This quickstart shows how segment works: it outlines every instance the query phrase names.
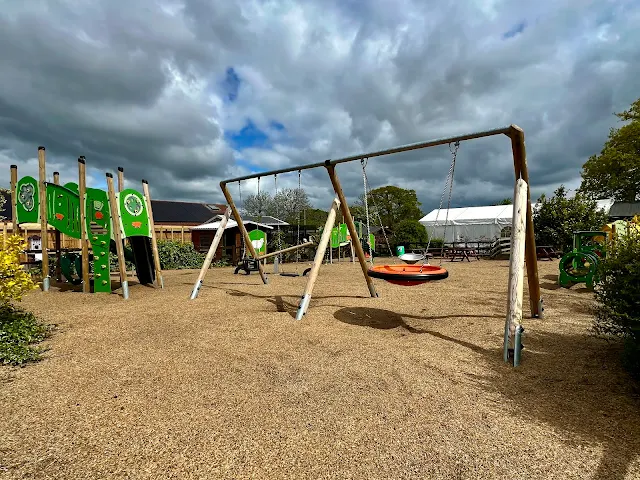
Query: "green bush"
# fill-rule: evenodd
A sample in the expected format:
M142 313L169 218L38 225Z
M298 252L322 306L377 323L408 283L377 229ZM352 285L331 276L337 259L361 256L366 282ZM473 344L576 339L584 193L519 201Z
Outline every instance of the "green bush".
M197 269L201 268L206 255L196 251L192 243L184 243L176 241L166 240L157 240L158 250L162 270L183 269Z
M430 244L430 248L436 248L441 249L444 245L444 239L442 238L432 238Z
M394 228L394 232L393 239L396 245L425 244L428 242L428 234L426 229L419 221L407 219L399 222Z
M44 349L35 345L47 337L52 327L43 324L38 321L33 314L16 308L10 305L5 305L0 308L0 364L20 365L26 362L35 361L39 359Z
M640 234L636 231L631 230L625 234L619 236L609 243L607 255L598 265L598 282L595 289L595 296L596 300L594 329L596 333L602 335L623 337L626 343L625 360L628 368L640 377Z

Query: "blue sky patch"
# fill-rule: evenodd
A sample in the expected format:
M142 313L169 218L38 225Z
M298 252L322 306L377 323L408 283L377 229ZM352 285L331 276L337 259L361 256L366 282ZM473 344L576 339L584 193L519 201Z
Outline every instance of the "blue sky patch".
M514 25L513 27L503 34L503 39L507 39L512 38L522 33L525 29L527 25L526 21L522 21Z
M255 126L255 125L250 119L240 131L231 131L225 132L225 138L232 146L234 148L240 151L247 148L269 148L270 146L267 134Z
M234 102L237 98L240 84L241 84L241 79L237 74L233 67L228 67L225 73L225 78L222 84L225 99L230 102Z
M281 123L274 120L273 119L270 123L270 127L275 130L282 131L286 130L285 129L284 125Z

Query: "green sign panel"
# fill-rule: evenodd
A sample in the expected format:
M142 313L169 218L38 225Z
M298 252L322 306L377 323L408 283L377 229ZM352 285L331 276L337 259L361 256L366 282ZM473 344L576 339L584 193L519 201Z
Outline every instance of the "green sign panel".
M341 223L339 226L339 241L341 244L347 242L348 233L348 229L346 223Z
M334 227L331 231L331 247L334 248L338 248L340 244L338 227Z
M78 239L80 238L80 201L77 191L73 191L63 186L50 183L46 183L47 215L49 224L67 236Z
M369 242L371 246L371 250L374 251L375 251L375 238L374 234L370 234L369 237Z
M125 189L117 194L117 198L121 223L123 232L125 238L136 236L140 236L151 237L148 214L146 202L142 194L132 189Z
M16 184L17 209L17 223L39 223L40 219L39 212L39 194L38 181L34 178L30 176L22 177Z
M257 254L260 255L265 254L267 250L267 237L265 232L258 229L256 229L249 232L249 237L254 248Z

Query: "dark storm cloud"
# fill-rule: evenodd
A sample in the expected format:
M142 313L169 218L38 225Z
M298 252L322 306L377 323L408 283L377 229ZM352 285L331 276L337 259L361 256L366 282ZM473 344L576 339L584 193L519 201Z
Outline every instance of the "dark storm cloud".
M640 72L639 7L632 2L545 1L527 5L497 0L471 1L459 6L406 0L277 2L146 1L71 2L10 2L0 16L0 169L17 162L23 174L34 173L36 146L46 144L50 168L67 169L73 177L78 155L87 155L92 178L99 179L117 166L124 166L128 180L149 179L154 197L222 201L217 184L223 178L247 173L247 164L266 170L386 148L396 145L515 124L525 129L533 198L552 191L562 183L577 187L581 164L600 149L610 127L617 124L613 112L624 109L639 96L636 83ZM462 143L458 156L453 199L456 206L493 203L513 193L513 168L509 138L499 137ZM447 145L370 161L368 173L372 188L390 183L417 190L426 211L438 204L451 159ZM303 185L315 202L324 209L333 195L325 170L303 172ZM342 184L351 201L363 192L360 164L340 166ZM265 135L267 147L243 148L240 131L250 123ZM298 185L296 173L278 179L282 187ZM233 68L235 94L231 97L225 80ZM257 185L254 180L243 187L247 193ZM234 136L233 146L225 139Z

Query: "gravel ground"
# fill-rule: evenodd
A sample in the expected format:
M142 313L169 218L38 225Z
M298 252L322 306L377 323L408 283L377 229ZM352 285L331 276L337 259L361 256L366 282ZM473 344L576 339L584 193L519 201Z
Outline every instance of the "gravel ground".
M412 479L439 478L464 479L499 478L536 479L640 479L640 400L619 365L617 347L589 335L591 293L577 285L570 290L556 288L557 262L540 262L540 275L545 303L545 319L526 319L522 366L514 370L501 361L501 344L506 307L507 261L444 263L451 273L447 280L415 287L401 287L375 280L381 298L370 299L357 264L341 263L322 267L308 314L301 323L292 319L306 279L271 276L269 285L262 285L257 274L233 275L231 268L211 269L197 301L188 300L197 271L166 271L164 291L133 284L129 302L116 295L85 295L71 291L28 294L22 305L58 327L47 343L49 349L43 361L23 368L0 367L0 478L263 479Z

